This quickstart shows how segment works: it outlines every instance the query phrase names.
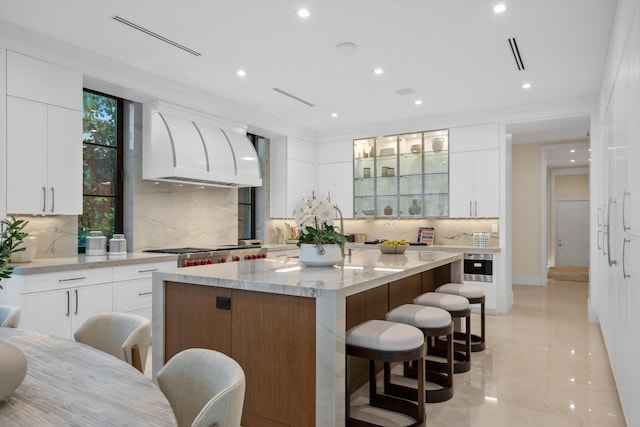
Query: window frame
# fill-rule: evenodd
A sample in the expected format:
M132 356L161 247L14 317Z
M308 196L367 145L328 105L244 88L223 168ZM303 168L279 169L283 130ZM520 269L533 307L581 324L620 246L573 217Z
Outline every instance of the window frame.
M100 96L116 100L116 147L99 144L85 142L83 137L82 146L86 145L96 147L102 147L116 150L116 171L115 196L109 196L86 194L84 191L84 182L82 192L83 208L83 212L78 221L80 225L82 215L84 215L84 203L85 197L109 197L115 199L115 208L114 229L110 231L113 233L124 233L124 133L124 99L119 97L87 88L83 88L83 97L85 92ZM78 245L78 253L85 253L87 247ZM83 175L85 170L83 165Z

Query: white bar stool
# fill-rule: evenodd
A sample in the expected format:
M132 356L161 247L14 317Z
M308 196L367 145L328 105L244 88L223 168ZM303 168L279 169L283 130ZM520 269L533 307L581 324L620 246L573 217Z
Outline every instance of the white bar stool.
M441 387L437 389L429 389L425 391L427 403L434 403L449 400L453 395L453 340L454 326L451 315L446 310L435 307L410 304L406 304L395 308L386 314L386 320L408 324L416 327L422 331L426 342L431 346L438 337L446 336L446 346L447 368L445 373L430 369L431 360L425 360L425 380ZM390 365L385 363L385 393L405 398L415 394L415 390L409 387L397 384L391 382ZM412 364L405 362L403 376L412 378L416 378L416 367Z
M471 334L471 351L474 352L483 351L485 347L485 295L483 289L479 286L475 285L452 283L447 283L439 287L434 291L442 293L461 296L467 298L470 304L480 304L481 318L481 331L480 335Z
M405 324L380 320L369 320L353 327L346 334L346 355L367 359L369 364L369 395L370 405L411 416L416 422L409 426L416 427L422 425L425 420L425 402L424 387L418 387L415 393L409 400L378 393L376 376L375 361L379 360L386 363L397 362L416 362L418 371L418 384L424 384L424 337L422 332L415 327ZM350 416L350 399L348 383L348 360L346 366L346 426L379 426Z
M461 333L464 340L463 343L454 342L454 373L461 373L469 371L471 367L470 330L470 317L471 311L469 302L466 298L459 296L433 292L428 292L417 297L413 300L413 304L437 307L448 311L453 319L458 319L465 318L465 325L464 332ZM441 340L436 340L435 346L427 346L427 354L429 354L441 357L446 357L442 347ZM437 369L444 370L445 366L437 362L434 363ZM454 340L456 337L456 332L454 332Z

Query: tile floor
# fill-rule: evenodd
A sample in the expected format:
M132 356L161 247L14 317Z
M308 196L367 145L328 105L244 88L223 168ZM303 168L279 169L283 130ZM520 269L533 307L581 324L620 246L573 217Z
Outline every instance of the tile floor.
M556 427L590 426L625 427L625 423L599 325L588 322L587 313L588 283L550 280L547 287L513 285L514 305L507 315L487 316L487 350L472 354L472 368L470 372L455 375L455 395L447 402L426 405L428 427L520 427L533 426ZM411 423L402 417L367 406L365 386L352 396L352 416L389 426L402 426ZM151 350L144 373L151 377ZM474 332L480 317L474 313L472 321Z
M455 395L450 401L426 405L428 427L498 426L563 426L626 426L599 326L589 322L587 316L588 283L549 280L548 287L514 285L514 305L507 315L487 316L487 348L484 352L472 353L472 368L470 372L454 375ZM352 415L388 426L400 426L409 424L403 418L366 406L366 386L352 395ZM472 325L478 325L479 316L473 314Z

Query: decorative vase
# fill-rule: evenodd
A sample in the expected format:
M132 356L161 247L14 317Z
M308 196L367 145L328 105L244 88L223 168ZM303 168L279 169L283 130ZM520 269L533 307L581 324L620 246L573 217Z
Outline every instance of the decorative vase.
M421 210L421 209L417 202L417 199L413 199L412 204L409 208L409 214L412 215L416 215L420 214Z
M434 152L438 152L442 150L443 148L444 142L444 138L440 137L436 138L433 138L432 141L432 149Z
M384 209L384 214L387 215L391 215L393 212L393 210L391 206L387 205Z
M14 392L21 384L26 376L27 368L27 361L25 356L21 350L9 342L0 341L0 401L2 401Z
M310 267L320 267L331 266L342 262L342 252L339 244L328 244L322 245L320 249L313 244L306 244L302 243L300 247L299 260L307 266Z

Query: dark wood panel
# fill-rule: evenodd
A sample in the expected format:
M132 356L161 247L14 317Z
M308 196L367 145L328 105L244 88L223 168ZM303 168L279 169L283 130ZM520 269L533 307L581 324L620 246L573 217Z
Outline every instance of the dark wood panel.
M261 427L289 427L289 424L284 424L270 420L264 418L254 414L250 413L243 409L243 413L241 422L242 426Z
M270 422L294 426L315 426L315 372L316 338L315 321L316 317L315 299L238 290L232 292L232 323L233 327L232 344L232 356L242 367L245 373L247 384L244 406L246 414L257 414Z
M216 296L231 298L231 290L229 289L172 282L165 282L165 313L164 317L165 339L165 362L180 351L189 348L206 348L215 350L231 356L231 310L216 309Z
M390 310L404 304L411 304L414 298L422 294L422 282L420 273L394 282L389 284L389 310Z
M447 264L436 268L432 271L434 271L434 289L444 284L451 282L451 264Z
M423 293L431 292L435 290L434 283L434 272L433 270L429 270L421 273L422 290L422 294Z

